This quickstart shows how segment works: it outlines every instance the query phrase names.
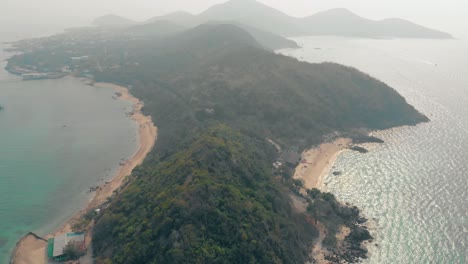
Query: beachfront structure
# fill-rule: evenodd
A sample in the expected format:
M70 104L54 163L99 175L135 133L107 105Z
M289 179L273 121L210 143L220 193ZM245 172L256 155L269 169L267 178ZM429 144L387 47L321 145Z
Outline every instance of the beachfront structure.
M70 59L73 61L79 61L86 60L90 57L88 56L81 56L77 57L71 57Z
M81 232L79 233L71 233L60 235L54 238L48 239L48 257L57 261L65 261L69 260L70 256L67 256L64 252L68 245L72 245L78 250L83 252L86 250L85 239L85 233Z

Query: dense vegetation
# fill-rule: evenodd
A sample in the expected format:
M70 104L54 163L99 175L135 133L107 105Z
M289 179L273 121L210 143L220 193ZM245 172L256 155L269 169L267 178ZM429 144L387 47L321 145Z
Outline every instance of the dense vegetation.
M323 141L323 136L336 132L344 132L359 128L382 129L403 125L412 125L428 119L415 110L394 90L385 84L363 73L351 68L330 63L316 64L301 62L289 57L274 54L261 49L254 39L234 26L224 25L220 26L203 26L158 44L150 44L157 50L152 50L147 47L129 51L129 59L139 62L139 67L127 66L102 72L95 71L96 80L116 82L134 87L132 92L145 102L145 111L153 116L155 123L162 127L159 144L173 144L166 136L172 137L176 140L198 125L214 122L224 122L249 134L267 136L286 146L294 145L305 148Z
M390 87L354 69L334 64L309 64L262 50L254 38L238 28L226 25L215 26L211 25L197 28L159 43L150 44L156 49L141 48L128 51L129 59L140 63L138 67L124 65L118 69L94 72L97 80L121 83L133 87L132 93L144 100L146 113L151 114L160 131L156 149L142 168L135 173L138 177L111 205L104 215L98 219L94 239L96 252L103 264L110 260L114 263L301 263L307 260L312 240L316 234L312 219L325 223L328 233L325 243L331 247L335 246L334 236L340 225L354 227L359 219L358 211L341 205L332 196L314 193L309 198L309 216L294 213L288 205L287 190L280 188L270 170L275 154L263 139L268 136L284 146L297 145L303 148L322 141L324 136L337 131L342 133L361 128L381 129L406 124L413 124L428 120L410 106ZM219 122L228 125L210 128ZM358 246L356 256L364 256Z
M89 59L70 65L79 74L92 74L96 80L117 83L130 87L133 94L144 101L144 112L151 116L159 128L157 145L141 167L133 172L133 181L116 197L96 220L93 245L99 263L303 263L308 260L313 240L317 235L316 221L322 222L327 230L326 246L335 247L334 235L342 224L354 229L350 236L356 257L364 256L359 249L360 242L369 235L355 227L360 220L358 211L339 204L332 195L311 191L303 198L310 204L307 212L301 212L292 210L288 196L292 193L301 194L288 177L274 175L271 165L279 155L264 138L269 138L286 148L294 145L302 149L321 142L330 135L352 134L363 129L382 129L403 125L413 125L427 120L390 87L354 69L330 63L310 64L269 52L251 35L236 25L210 25L201 26L167 38L144 38L95 41L96 44L87 44L64 47L53 40L47 40L35 51L17 56L9 61L9 66L61 67L70 62L60 62L67 54L88 55ZM48 61L46 53L56 54Z
M238 133L223 125L218 125L198 135L189 143L180 147L181 151L166 158L155 166L144 166L138 170L138 177L132 185L114 201L96 224L93 244L95 251L101 257L99 263L105 263L106 258L115 263L292 263L300 263L307 259L313 240L317 233L314 227L306 221L305 215L294 213L280 185L272 178L270 165L275 153L272 147L263 140L254 140Z

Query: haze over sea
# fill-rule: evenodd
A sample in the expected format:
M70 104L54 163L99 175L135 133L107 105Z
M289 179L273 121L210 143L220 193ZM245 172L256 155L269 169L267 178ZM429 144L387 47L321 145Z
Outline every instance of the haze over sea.
M387 40L352 39L334 37L310 37L295 39L303 49L280 51L309 62L334 62L355 67L383 81L396 89L414 106L430 118L432 122L414 127L402 127L374 134L385 140L385 144L374 147L370 153L345 152L339 158L333 170L344 172L341 176L329 175L326 188L341 200L358 206L371 221L375 242L370 247L370 258L363 263L467 263L468 245L468 77L468 42L460 40Z
M0 62L0 106L5 107L0 112L0 263L8 263L11 251L18 240L29 231L44 235L52 231L79 210L90 199L89 188L101 184L110 179L118 168L121 159L130 157L137 148L137 125L124 114L132 109L131 103L113 99L114 90L105 88L98 88L86 85L76 79L68 78L56 80L24 81L4 71L5 62ZM4 45L0 45L0 61L11 56L3 51ZM11 40L3 35L3 40Z

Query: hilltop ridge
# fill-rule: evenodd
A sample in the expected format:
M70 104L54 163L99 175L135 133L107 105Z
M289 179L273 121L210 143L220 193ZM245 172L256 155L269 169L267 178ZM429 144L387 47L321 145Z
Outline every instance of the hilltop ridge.
M111 14L109 14L104 16L96 18L92 23L93 25L101 27L105 27L122 26L126 26L131 25L137 23L134 21L117 15Z
M153 17L145 21L146 23L150 23L158 21L171 21L176 23L182 26L188 27L192 26L197 23L197 16L194 15L190 13L183 11L179 11L171 13L165 15Z

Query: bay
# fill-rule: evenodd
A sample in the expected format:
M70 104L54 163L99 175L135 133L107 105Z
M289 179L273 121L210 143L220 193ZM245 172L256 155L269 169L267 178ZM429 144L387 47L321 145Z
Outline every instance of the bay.
M15 243L30 230L44 235L52 231L82 208L90 198L89 188L107 182L117 171L121 159L130 157L137 150L137 125L124 114L133 108L130 102L113 99L114 90L105 88L98 88L87 85L75 78L66 78L55 80L25 81L4 71L5 61L0 66L0 104L4 109L0 111L0 263L7 263ZM0 45L0 61L11 55L4 52Z

